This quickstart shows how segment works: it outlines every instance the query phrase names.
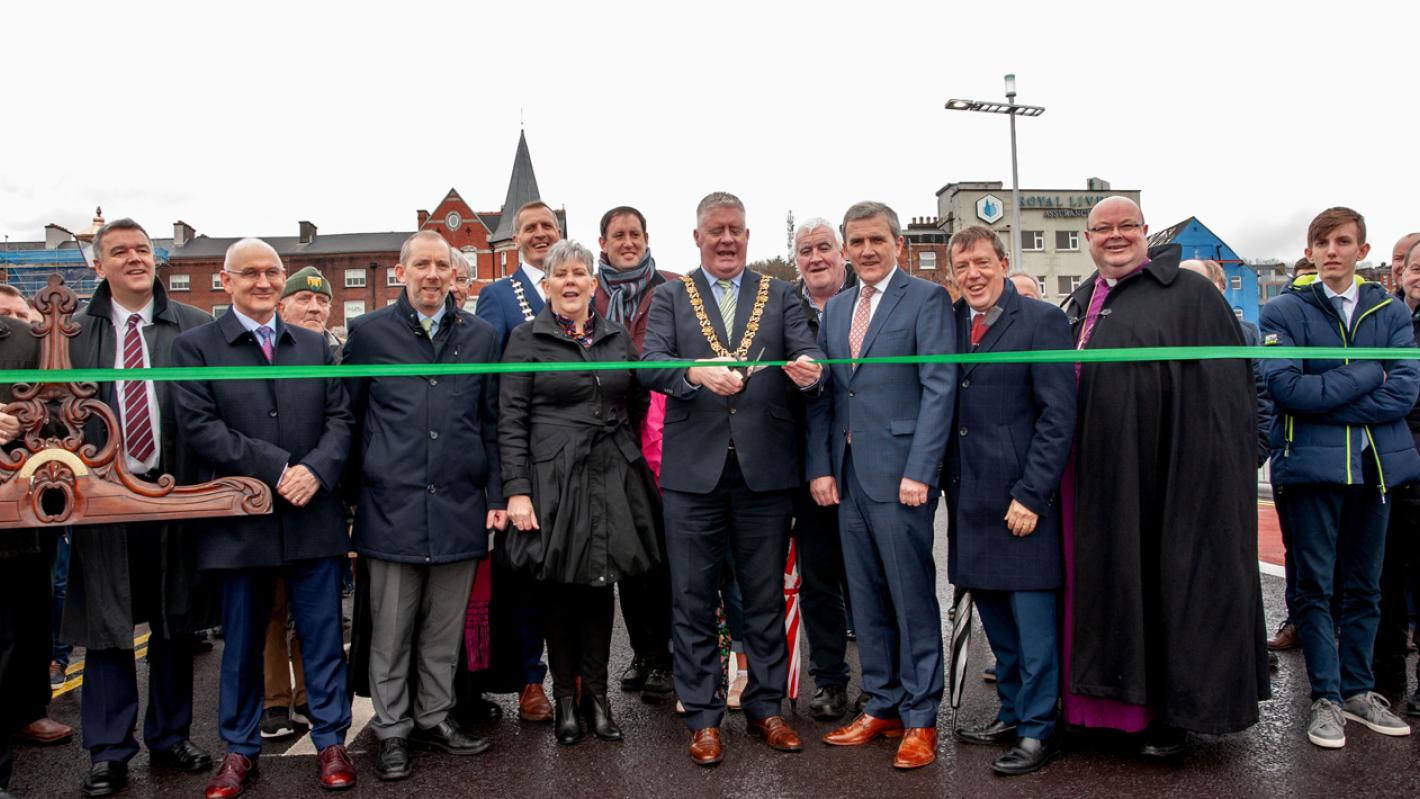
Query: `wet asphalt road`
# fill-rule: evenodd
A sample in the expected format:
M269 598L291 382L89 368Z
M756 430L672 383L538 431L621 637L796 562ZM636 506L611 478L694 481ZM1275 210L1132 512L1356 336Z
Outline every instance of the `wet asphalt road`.
M602 742L588 736L575 747L558 746L549 726L518 722L514 696L499 696L505 719L470 730L494 739L492 751L476 758L417 752L413 777L398 783L380 783L373 774L374 735L364 727L349 743L361 780L349 796L411 797L444 796L550 797L783 796L848 797L892 794L918 796L1195 796L1220 797L1323 796L1412 797L1420 795L1420 731L1407 738L1387 738L1350 723L1346 748L1332 752L1307 743L1304 732L1309 700L1301 653L1284 652L1273 682L1274 699L1262 705L1262 721L1246 733L1221 737L1191 736L1189 751L1173 761L1155 762L1130 753L1130 741L1106 735L1069 739L1067 753L1038 774L1014 778L995 777L988 766L1001 750L957 743L950 736L951 712L943 705L937 763L913 772L900 772L890 767L895 743L881 740L858 748L829 748L817 738L837 725L810 719L805 709L814 687L805 670L799 715L787 715L806 742L802 754L780 754L746 735L741 716L731 713L724 722L725 762L711 770L694 766L685 754L689 735L668 704L654 707L613 691L613 711L627 738L622 744ZM19 747L12 789L27 797L77 796L89 759L76 741L54 748ZM315 759L305 738L269 745L260 762L260 778L245 795L252 797L317 796ZM193 740L219 756L223 749L215 727L220 644L216 651L197 656ZM173 775L148 770L146 751L130 763L130 784L122 797L200 796L208 775ZM989 721L995 713L994 688L978 678L990 655L978 624L972 640L971 673L959 718L962 723ZM1262 576L1270 631L1282 613L1282 579ZM78 691L54 700L51 716L79 727ZM945 524L939 512L937 550L942 607L948 607ZM631 657L618 617L611 667L614 679ZM850 643L849 658L856 668L856 652Z

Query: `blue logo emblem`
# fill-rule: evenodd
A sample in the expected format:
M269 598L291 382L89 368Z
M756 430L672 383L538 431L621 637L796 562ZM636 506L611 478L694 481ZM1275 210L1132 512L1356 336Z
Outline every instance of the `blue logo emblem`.
M988 194L979 199L976 204L976 216L989 225L993 225L1002 219L1004 214L1004 208L1002 200L992 195Z

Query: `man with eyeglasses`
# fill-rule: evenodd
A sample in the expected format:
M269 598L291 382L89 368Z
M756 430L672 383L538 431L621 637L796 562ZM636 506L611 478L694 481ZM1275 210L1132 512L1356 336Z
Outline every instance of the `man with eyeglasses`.
M451 248L450 256L453 268L453 277L450 286L450 293L454 300L456 308L463 309L468 299L473 270L469 259L463 252Z
M353 421L344 385L335 377L297 380L197 380L172 383L179 424L179 444L197 461L200 480L235 475L259 478L273 489L271 514L205 520L197 552L198 567L219 579L225 636L218 711L220 733L229 751L206 789L206 799L229 799L242 793L254 775L263 746L259 726L264 698L263 653L276 579L282 579L301 644L320 786L331 791L353 787L357 775L343 743L352 718L342 637L340 573L349 549L344 509L336 485L351 445ZM248 237L228 248L220 278L232 305L218 320L181 334L172 346L175 367L329 365L335 360L322 335L284 321L275 313L286 278L280 256L265 241Z
M1242 731L1258 721L1258 701L1270 696L1257 556L1256 447L1253 384L1248 360L1221 359L1096 362L1077 365L1078 409L1074 454L1062 486L1066 580L1062 645L1063 723L1141 733L1141 753L1167 757L1183 751L1187 731L1214 734ZM1117 196L1100 201L1088 215L1086 236L1097 270L1064 303L1078 349L1244 345L1232 310L1206 278L1181 269L1178 245L1149 248L1144 217L1135 201Z
M134 628L143 623L151 625L147 659L148 703L143 733L151 765L170 771L195 772L211 768L212 756L191 741L193 654L190 632L217 624L215 597L195 569L196 534L190 526L177 522L81 526L73 528L66 604L61 629L63 640L86 649L81 705L83 741L93 764L81 787L86 796L106 796L120 791L127 782L127 763L140 750L133 731L138 718L139 695L134 655ZM170 299L155 272L154 248L145 230L131 219L117 219L101 227L93 242L94 269L103 280L77 320L82 327L69 346L75 368L120 368L140 376L145 368L171 366L173 341L183 332L213 321L203 310ZM149 481L170 473L182 484L196 483L196 463L177 442L177 421L172 384L139 379L98 383L100 394L121 425L124 466L130 474ZM111 432L95 418L85 428L87 442L102 448Z

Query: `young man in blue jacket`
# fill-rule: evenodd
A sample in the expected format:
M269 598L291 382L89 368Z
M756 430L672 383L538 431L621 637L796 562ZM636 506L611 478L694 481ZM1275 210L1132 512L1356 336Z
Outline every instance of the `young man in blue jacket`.
M1420 367L1415 360L1279 359L1264 360L1267 385L1278 410L1271 437L1273 483L1278 514L1298 576L1294 614L1304 652L1313 703L1307 732L1310 742L1327 749L1344 747L1347 718L1385 735L1406 736L1411 731L1374 689L1371 654L1379 617L1379 582L1389 508L1387 490L1420 477L1420 457L1404 420L1420 392ZM1356 263L1368 253L1364 218L1354 210L1337 207L1321 212L1309 226L1307 255L1317 266L1318 274L1297 278L1281 296L1264 306L1260 324L1266 346L1415 348L1408 308L1379 285L1355 277ZM1341 618L1332 620L1331 596L1341 592ZM1342 575L1342 586L1333 585L1336 573Z

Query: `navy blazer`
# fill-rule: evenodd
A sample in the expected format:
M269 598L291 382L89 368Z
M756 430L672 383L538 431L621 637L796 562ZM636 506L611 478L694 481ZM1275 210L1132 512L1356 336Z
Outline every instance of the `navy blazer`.
M356 425L355 442L347 468L346 497L357 506L352 541L357 552L380 560L418 564L439 564L481 557L487 553L486 517L489 506L503 508L497 436L498 376L492 373L459 375L353 378L346 381ZM395 303L360 316L350 324L342 364L451 363L483 363L500 361L495 333L488 324L446 300L445 311L432 341L422 328L416 311L402 290Z
M741 393L725 398L709 390L686 385L687 368L639 369L638 377L644 385L667 395L664 423L664 453L660 482L663 489L706 494L716 487L724 467L724 455L733 441L746 485L753 491L787 490L801 485L801 469L796 451L794 414L790 404L790 392L801 391L780 368L767 368L750 375ZM699 268L692 275L718 340L731 351L737 347L752 312L760 281L770 280L766 305L749 349L748 360L793 360L804 354L819 360L824 355L814 344L801 304L790 284L745 269L741 280L732 335L727 336L718 311L717 298ZM642 359L648 362L716 358L701 330L684 283L677 278L656 289L648 316Z
M335 487L350 448L353 422L345 389L338 378L321 379L185 381L173 383L172 392L177 409L179 442L196 459L200 481L223 476L252 476L267 484L273 492L273 513L266 515L204 519L198 546L198 566L203 569L236 569L274 567L300 560L344 555L350 550L343 507ZM173 344L172 361L175 366L260 366L268 364L258 342L230 310L215 321L180 334ZM274 319L276 336L275 365L330 365L334 357L321 334ZM323 486L305 507L296 508L274 492L286 466L305 465Z
M499 358L493 360L499 360L512 330L534 317L541 311L546 302L539 295L536 285L521 265L511 276L495 281L480 291L475 308L476 316L492 325L497 336ZM511 283L516 280L522 285L525 298L533 316L525 318Z
M851 430L857 461L856 478L869 498L882 503L899 501L901 480L905 477L927 484L935 497L953 404L956 365L943 363L834 365L830 369L832 384L822 396L809 403L808 479L832 475L841 483L847 431ZM950 295L942 286L911 276L899 268L889 280L866 332L859 357L884 357L955 353L956 336L951 323ZM849 337L852 317L863 285L861 274L858 288L835 295L826 304L819 331L819 345L831 359L850 359Z
M958 587L995 590L1049 590L1062 586L1061 510L1057 492L1071 448L1075 426L1076 390L1073 363L1003 363L999 364L964 364L960 371L955 418L948 447L944 481L952 517L949 532L949 580ZM1066 315L1054 305L1020 296L1008 280L998 304L1001 313L972 352L997 352L1071 349L1074 344ZM1015 537L1007 528L1003 519L1013 499L1040 516L1035 531L1026 537ZM961 299L955 305L956 329L964 344L970 341L970 307Z

